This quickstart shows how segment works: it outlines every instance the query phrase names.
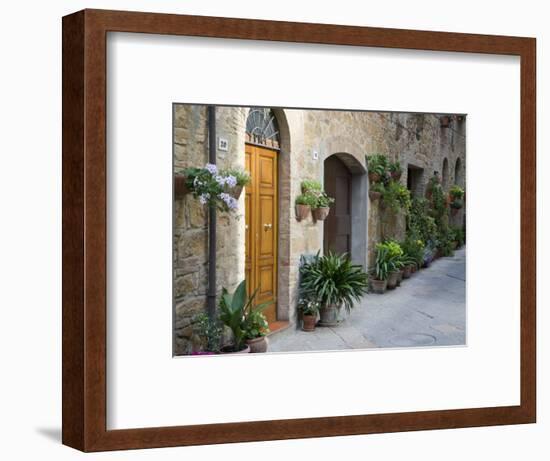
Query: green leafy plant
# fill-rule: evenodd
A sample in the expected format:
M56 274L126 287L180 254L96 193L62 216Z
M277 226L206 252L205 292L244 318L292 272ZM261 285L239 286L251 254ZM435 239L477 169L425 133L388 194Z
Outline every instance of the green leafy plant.
M386 180L389 167L389 163L387 157L381 154L373 154L368 156L367 157L367 165L369 174L376 174L380 176L381 182Z
M315 207L318 208L330 207L332 203L334 203L335 199L331 197L330 197L323 191L318 195Z
M453 256L453 248L454 234L448 227L440 230L438 234L437 244L437 248L441 253L442 256Z
M266 335L270 331L269 326L267 320L265 316L261 311L257 310L253 310L245 317L244 328L244 332L245 339L253 339L261 337Z
M389 169L390 173L397 174L398 174L402 173L402 169L399 161L397 161L389 163Z
M359 265L354 265L346 254L339 255L329 252L325 255L319 256L319 253L309 261L303 261L300 268L301 280L300 286L301 292L311 299L316 299L322 307L330 305L343 306L349 312L353 307L355 302L358 302L368 289L368 276Z
M306 205L311 207L314 208L317 206L318 197L312 193L308 192L309 193L305 193L301 194L296 198L295 203L298 205Z
M383 195L385 191L385 188L384 183L380 182L378 182L371 185L370 188L371 191L380 193Z
M428 244L437 238L437 226L434 218L430 214L430 202L424 198L412 198L411 209L408 219L408 229L410 234Z
M464 197L464 193L465 195L464 189L457 185L453 185L449 190L449 194L452 200L457 200L455 199L462 200Z
M389 273L397 270L400 265L400 260L403 254L402 251L395 251L398 249L393 245L387 244L390 242L385 242L381 243L378 243L375 248L376 253L375 264L372 270L373 275L376 280L387 280Z
M257 288L250 297L247 295L246 282L244 279L238 286L234 293L229 293L226 287L222 288L222 295L219 304L220 313L219 317L223 324L230 328L234 341L233 350L236 351L243 349L244 343L247 338L249 323L249 317L254 316L266 308L271 302L263 303L254 307L254 299L258 290Z
M424 249L425 245L423 241L411 232L401 244L406 259L410 261L410 265L414 262L417 266L421 266L423 262Z
M322 186L320 182L316 180L310 179L301 182L301 188L303 193L311 192L320 191L322 190Z
M201 343L201 351L206 352L218 353L221 349L223 332L223 327L218 318L212 319L205 313L201 313L194 317L193 329L194 333L199 339Z
M408 206L408 202L410 201L410 196L407 189L398 182L390 180L384 187L382 194L382 199L385 206L393 212L396 213L399 211L402 205Z
M452 234L453 241L457 242L457 244L459 247L465 244L465 232L463 228L461 227L451 227L450 230Z

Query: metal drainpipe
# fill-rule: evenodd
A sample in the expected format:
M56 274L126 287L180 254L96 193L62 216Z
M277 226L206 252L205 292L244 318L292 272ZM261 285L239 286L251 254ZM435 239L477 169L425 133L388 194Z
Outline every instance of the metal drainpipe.
M215 206L210 206L209 211L209 236L208 275L208 284L207 307L209 318L214 319L216 312L216 284L217 279L216 272L216 223L217 219ZM208 144L209 154L209 163L216 164L216 106L208 106L208 126L209 140Z

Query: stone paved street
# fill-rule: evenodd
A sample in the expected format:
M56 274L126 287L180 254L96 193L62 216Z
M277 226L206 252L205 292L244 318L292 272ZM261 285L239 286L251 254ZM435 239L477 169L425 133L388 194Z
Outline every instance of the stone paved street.
M397 347L464 345L466 340L465 323L466 318L465 299L465 248L456 251L454 257L441 258L433 262L431 267L418 271L402 283L397 289L388 291L383 295L369 294L364 297L361 305L356 307L349 316L343 313L345 318L337 328L317 327L315 332L305 332L292 328L270 336L269 352L276 352L355 349Z

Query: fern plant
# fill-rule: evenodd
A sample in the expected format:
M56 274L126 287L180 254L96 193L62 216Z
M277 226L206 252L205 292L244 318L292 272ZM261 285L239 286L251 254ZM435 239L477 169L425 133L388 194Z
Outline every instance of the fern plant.
M326 255L321 256L317 255L308 262L303 261L300 271L301 275L301 292L310 297L319 301L321 306L335 305L339 307L344 307L349 312L367 291L368 287L368 276L363 270L361 266L353 264L346 254L337 255L329 251Z

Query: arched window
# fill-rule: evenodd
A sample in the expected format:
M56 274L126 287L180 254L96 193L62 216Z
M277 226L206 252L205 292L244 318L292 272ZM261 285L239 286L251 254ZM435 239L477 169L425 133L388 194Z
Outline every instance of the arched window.
M250 143L262 145L278 149L280 145L278 123L272 110L268 108L251 108L246 123L246 141Z
M442 168L442 185L445 190L448 188L449 184L449 167L447 158L444 158Z
M457 158L455 165L454 179L454 183L457 185L463 186L463 178L462 167L462 163L460 158Z

